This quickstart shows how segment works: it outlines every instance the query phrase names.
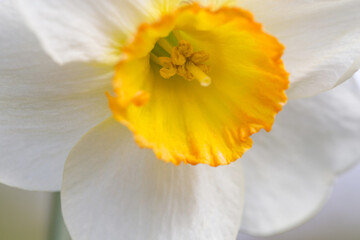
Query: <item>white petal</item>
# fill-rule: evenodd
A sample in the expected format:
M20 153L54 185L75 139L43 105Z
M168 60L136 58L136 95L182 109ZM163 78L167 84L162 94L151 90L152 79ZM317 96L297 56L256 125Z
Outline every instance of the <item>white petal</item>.
M312 219L305 224L292 230L273 236L274 237L260 238L239 233L238 240L303 240L307 239L312 240L358 240L360 235L360 227L359 229L360 217L358 209L360 198L360 192L358 190L360 179L360 164L336 181L335 187L331 197L322 210Z
M204 165L199 166L184 165L176 166L171 163L166 163L155 158L151 150L140 149L134 142L131 134L127 128L110 119L87 134L76 146L70 154L65 167L62 195L63 210L65 221L73 238L79 240L99 240L125 239L138 240L148 239L165 240L178 240L191 239L202 240L235 239L240 226L240 222L242 211L242 174L239 162L228 166L215 168Z
M37 35L44 47L54 60L60 63L65 63L71 61L89 61L93 60L103 62L112 62L118 60L120 47L130 34L134 32L140 23L145 21L159 13L154 4L151 0L123 0L119 1L115 0L64 0L60 1L56 0L17 0L19 8L24 15L29 25Z
M242 160L245 176L245 208L242 229L247 232L254 235L272 235L286 230L302 223L316 213L327 198L332 185L333 179L337 174L360 160L360 151L359 147L360 137L360 91L354 81L349 81L328 92L312 98L290 101L278 116L272 131L267 134L260 133L254 137L254 147Z
M246 8L252 11L255 15L256 20L262 22L266 31L277 37L286 47L284 58L285 68L289 71L291 84L288 93L289 98L295 98L311 96L323 91L327 90L348 79L360 68L360 13L360 1L356 0L344 0L340 1L318 0L239 0L239 6Z
M323 127L322 132L326 131L326 136L322 137L321 141L327 140L327 144L331 144L330 148L334 151L328 151L332 154L329 159L332 160L334 172L338 174L342 173L352 167L360 161L360 111L360 89L359 80L355 79L352 79L347 82L337 87L330 92L324 95L322 102L316 106L312 107L319 109L316 111L325 116L319 121Z
M111 78L108 67L93 66L82 64L73 64L60 67L51 60L42 50L34 37L21 22L19 15L14 12L11 1L2 1L0 8L0 23L1 27L0 42L0 168L0 182L14 186L34 190L60 190L63 166L67 155L72 147L83 134L110 115L105 92L111 84Z

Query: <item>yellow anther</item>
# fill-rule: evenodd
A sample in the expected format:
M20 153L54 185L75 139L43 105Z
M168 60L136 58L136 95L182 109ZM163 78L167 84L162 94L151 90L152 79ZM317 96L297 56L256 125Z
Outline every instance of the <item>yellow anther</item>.
M163 78L168 79L175 75L177 73L176 68L161 68L160 70L160 74Z
M204 51L200 51L193 53L190 58L190 59L193 63L198 64L202 63L208 60L209 60L209 54L208 54Z
M159 57L158 59L161 65L162 66L166 68L170 68L173 67L172 59L168 57Z
M178 47L181 54L188 58L189 57L193 54L193 48L191 44L189 44L191 43L185 40L181 40Z
M172 50L171 57L173 64L178 66L183 65L186 63L186 58L181 52L179 48L180 47L174 47Z
M167 57L161 57L159 58L158 58L160 62L163 67L163 68L160 69L160 74L163 78L168 79L173 76L177 73L177 70L173 64L171 59Z
M193 48L189 41L184 40L180 40L178 46L172 47L169 42L163 39L159 39L158 43L163 49L170 53L170 57L158 57L151 52L151 60L161 66L160 74L163 78L168 79L172 77L177 74L185 79L189 81L197 79L202 86L209 86L211 82L211 78L207 75L210 71L210 67L203 63L209 59L209 55L204 51L194 52Z
M177 66L177 74L181 76L185 79L189 81L193 80L194 79L194 75L190 72L188 70L186 66L187 65L180 65L182 66Z

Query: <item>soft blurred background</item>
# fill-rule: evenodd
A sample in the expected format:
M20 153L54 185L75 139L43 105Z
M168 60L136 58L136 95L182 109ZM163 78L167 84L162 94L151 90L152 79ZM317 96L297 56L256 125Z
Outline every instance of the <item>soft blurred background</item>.
M0 186L0 240L70 240L62 221L61 216L59 200L59 194L55 194L25 191L1 185ZM335 186L334 191L329 200L322 210L312 219L303 225L295 229L279 235L267 238L251 237L244 234L239 235L238 240L309 240L360 240L360 165L359 165L346 173L339 178Z
M0 184L0 240L70 240L67 232L63 224L60 208L59 193L50 193L26 191L15 188L13 188Z
M2 185L0 185L0 239L3 240L38 239L46 239L47 230L49 226L49 211L51 203L51 195L44 193L37 193L19 190Z

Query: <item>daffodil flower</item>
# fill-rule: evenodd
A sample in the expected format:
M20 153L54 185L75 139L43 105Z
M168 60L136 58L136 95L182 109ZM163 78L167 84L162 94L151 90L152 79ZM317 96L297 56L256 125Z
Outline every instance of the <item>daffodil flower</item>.
M0 5L1 44L0 61L0 130L1 136L0 181L9 185L34 190L61 191L64 217L73 239L80 240L114 239L201 240L235 239L239 230L256 235L268 235L280 232L299 224L317 211L326 198L336 175L355 163L360 155L358 144L360 135L359 90L355 82L350 81L330 91L308 99L294 99L312 96L330 89L350 78L360 66L360 2L356 0L331 1L291 0L190 1L168 0L31 0L2 1ZM290 100L273 123L276 115L286 102Z

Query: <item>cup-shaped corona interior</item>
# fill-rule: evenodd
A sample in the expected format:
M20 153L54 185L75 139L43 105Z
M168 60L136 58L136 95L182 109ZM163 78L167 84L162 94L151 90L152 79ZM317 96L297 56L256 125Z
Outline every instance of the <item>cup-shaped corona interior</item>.
M213 166L228 164L237 159L252 146L251 135L263 128L270 132L276 114L281 110L286 101L285 91L289 85L288 74L284 69L281 58L284 48L275 37L263 32L261 25L255 22L251 13L238 8L224 7L217 10L202 7L197 4L193 4L178 9L174 12L165 15L156 22L141 25L134 39L122 49L125 57L118 63L113 83L114 94L109 96L110 106L117 120L124 124L134 133L135 139L140 146L153 149L159 159L176 164L183 162L193 164L203 163Z

